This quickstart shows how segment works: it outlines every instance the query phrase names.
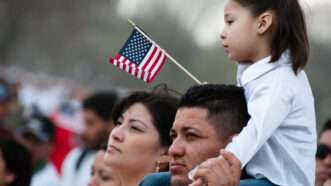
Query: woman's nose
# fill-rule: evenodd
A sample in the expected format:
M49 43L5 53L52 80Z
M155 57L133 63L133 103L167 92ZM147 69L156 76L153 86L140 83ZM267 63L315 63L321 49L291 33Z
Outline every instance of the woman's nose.
M122 129L122 127L120 126L115 127L113 130L112 130L110 135L112 139L114 139L116 141L122 142L124 139L124 135Z

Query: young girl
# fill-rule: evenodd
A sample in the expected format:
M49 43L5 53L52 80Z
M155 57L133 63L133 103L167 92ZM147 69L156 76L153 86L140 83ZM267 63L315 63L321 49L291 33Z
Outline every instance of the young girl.
M241 185L260 185L303 186L313 186L314 182L316 141L314 101L311 89L306 75L303 69L307 63L309 55L309 45L303 12L297 0L230 0L226 5L224 14L225 26L221 36L223 46L230 59L238 62L237 83L245 89L245 94L248 106L248 110L251 117L246 127L232 141L225 149L231 152L240 160L242 168L246 166L246 173L254 179L241 181Z

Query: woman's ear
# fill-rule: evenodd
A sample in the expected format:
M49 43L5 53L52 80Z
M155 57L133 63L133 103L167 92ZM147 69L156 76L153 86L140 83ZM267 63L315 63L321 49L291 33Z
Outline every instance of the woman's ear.
M273 23L275 17L274 16L273 12L271 11L267 11L263 13L258 17L258 34L261 35L265 34L268 30L270 30L271 27Z

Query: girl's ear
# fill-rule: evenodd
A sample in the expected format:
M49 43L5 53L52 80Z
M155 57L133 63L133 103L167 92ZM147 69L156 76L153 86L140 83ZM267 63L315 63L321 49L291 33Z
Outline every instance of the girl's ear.
M267 11L263 13L258 17L258 34L261 35L265 34L268 30L270 30L271 27L273 23L274 19L274 15L272 11Z

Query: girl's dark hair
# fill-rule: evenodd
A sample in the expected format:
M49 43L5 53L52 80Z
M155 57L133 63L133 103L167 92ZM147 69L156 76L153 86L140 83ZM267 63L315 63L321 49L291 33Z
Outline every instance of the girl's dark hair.
M29 186L30 184L31 179L32 175L32 162L31 157L29 153L26 148L16 142L12 140L8 140L0 139L0 150L5 163L6 170L15 175L15 178L13 182L8 185L9 186Z
M117 103L113 111L112 118L115 124L122 115L126 110L134 104L139 103L143 104L147 109L151 115L153 124L157 130L160 137L160 144L165 147L171 146L171 139L169 134L172 127L175 116L177 109L178 100L176 97L165 94L162 94L158 92L151 93L147 92L139 91L133 93L127 97L126 97Z
M233 0L244 6L250 9L254 16L258 16L264 12L268 10L273 11L276 15L277 20L275 25L276 27L272 40L271 52L272 54L271 62L277 61L285 50L289 48L291 56L292 65L293 71L297 74L298 70L304 68L308 62L309 56L309 50L310 50L306 26L305 19L302 8L297 0Z

